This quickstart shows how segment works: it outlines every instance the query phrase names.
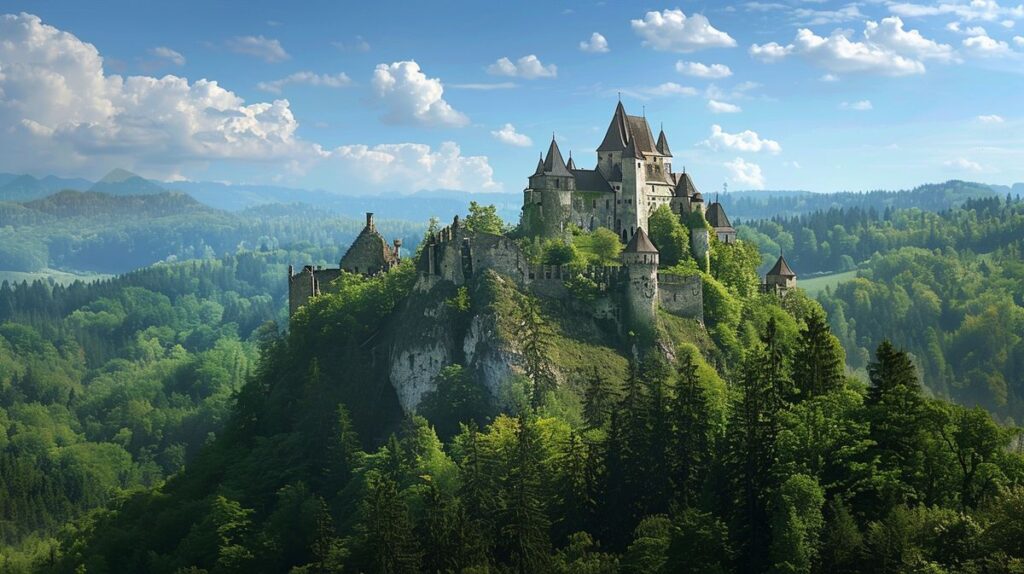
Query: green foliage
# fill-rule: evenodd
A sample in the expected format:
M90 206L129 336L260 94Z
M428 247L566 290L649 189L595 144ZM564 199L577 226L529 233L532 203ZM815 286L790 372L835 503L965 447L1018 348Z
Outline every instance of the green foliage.
M493 205L482 206L475 201L471 201L469 207L469 212L465 219L465 224L468 230L479 232L500 235L505 229L505 225L501 218L497 214L497 208Z
M451 365L441 370L435 381L435 389L424 395L418 409L420 413L435 425L440 436L446 439L458 434L460 424L474 421L480 426L492 416L494 408L488 394L461 365Z
M599 227L594 231L587 233L580 232L572 235L572 242L585 261L587 265L602 266L616 266L621 263L620 256L623 246L618 235L611 230L604 227Z
M651 240L659 250L659 261L662 266L672 266L693 260L690 251L690 238L689 229L683 226L678 215L674 214L667 205L663 205L650 214L648 219L649 233Z

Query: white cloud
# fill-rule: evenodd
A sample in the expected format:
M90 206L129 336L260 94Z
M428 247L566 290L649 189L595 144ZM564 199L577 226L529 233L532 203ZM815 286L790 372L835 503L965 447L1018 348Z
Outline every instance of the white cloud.
M309 71L300 71L283 78L277 80L266 82L259 82L256 87L263 91L275 93L280 93L284 86L292 84L300 84L314 86L319 86L336 88L345 87L351 85L351 80L345 73L331 74L319 74Z
M854 73L859 72L895 76L921 74L925 72L925 67L922 62L903 56L888 48L873 43L852 41L843 32L837 31L828 37L818 36L808 29L800 29L795 40L796 51L816 64L833 72L842 73Z
M869 100L861 100L853 102L845 102L845 101L840 104L841 109L857 111L868 111L873 110L873 103Z
M694 87L685 86L672 82L668 82L655 86L630 88L621 90L622 93L639 99L646 99L667 97L682 96L688 97L697 95L699 92Z
M314 170L337 170L334 181L366 181L364 189L380 191L413 190L443 187L466 190L497 189L492 170L486 156L464 156L457 145L449 141L437 147L414 143L385 144L371 147L357 144L329 150L296 135L298 124L286 99L249 103L212 80L194 81L170 75L162 77L107 75L102 58L95 47L28 14L0 16L0 91L3 95L0 116L0 170L100 176L113 167L124 167L147 177L171 179L202 174L212 165L220 169L228 165L267 166L271 172L301 174Z
M990 124L999 124L1004 123L1004 118L1001 116L993 114L989 115L981 115L977 116L977 120L983 123Z
M1019 47L1024 47L1024 36L1015 36L1013 39L1014 44Z
M677 61L675 65L676 71L682 74L703 78L718 79L728 77L732 75L732 71L727 65L721 64L714 64L708 65L698 62Z
M261 59L269 63L281 62L290 58L289 54L285 50L277 39L271 39L261 36L241 36L230 39L226 43L227 47L234 52L241 54L250 55Z
M993 56L1008 53L1010 49L1007 42L998 40L991 38L983 28L978 27L968 31L973 35L963 40L963 46L974 54L982 56Z
M962 157L952 160L944 161L943 165L954 170L975 172L975 173L983 171L983 167L977 162Z
M465 115L457 111L443 99L444 88L439 78L428 78L415 61L410 60L378 65L375 70L371 81L376 97L388 108L383 120L393 123L416 123L428 125L464 126L470 121Z
M839 76L829 73L827 73L819 78L821 82L832 83L837 82L840 80Z
M504 143L519 147L528 147L532 145L532 140L527 136L517 132L512 123L507 123L499 130L491 131L492 136Z
M547 65L542 64L537 56L532 54L519 58L515 63L505 56L501 58L487 68L487 72L493 75L516 77L520 77L525 79L552 78L556 77L557 73L557 66L553 64Z
M853 39L850 30L837 30L827 37L819 36L805 27L799 30L793 43L783 46L775 42L762 45L753 44L749 51L753 57L769 63L780 60L791 54L799 54L813 63L834 73L870 73L891 76L922 74L926 71L923 60L929 59L945 62L959 62L956 52L951 46L925 38L918 30L905 30L903 21L898 17L887 17L878 22L869 21L865 23L864 41Z
M870 42L889 49L896 53L908 55L923 59L934 59L940 61L956 61L956 54L952 47L926 38L917 30L905 30L903 21L898 17L894 16L882 19L879 23L869 21L865 23L864 37Z
M926 5L910 3L894 3L888 6L891 12L898 15L908 17L918 17L944 15L953 15L967 21L995 21L1006 17L1019 18L1024 17L1024 6L1020 5L1016 7L1003 7L995 0L971 0L967 2L940 1L933 5Z
M1004 20L1000 23L1004 28L1008 29L1011 29L1015 27L1015 22L1016 21L1007 19L1008 20Z
M707 103L707 109L713 113L717 114L728 113L738 113L742 111L741 107L737 105L712 99L709 99Z
M453 142L444 142L435 150L426 144L404 143L369 146L361 144L341 146L329 152L329 163L339 166L347 177L365 182L373 186L394 190L450 189L470 191L498 190L501 186L493 180L493 171L486 156L462 156L460 147Z
M754 44L750 46L749 53L752 57L765 62L775 62L780 60L792 53L795 47L792 45L783 46L775 42L771 42L763 45Z
M755 131L747 130L734 134L724 132L720 125L711 125L711 136L702 142L703 145L715 150L725 149L745 152L779 154L782 150L781 145L776 141L760 137Z
M728 34L713 27L707 18L701 14L694 14L688 17L680 9L670 10L666 9L660 12L654 11L647 12L642 19L631 20L632 29L643 39L643 45L659 51L690 52L706 48L731 47L736 46L736 41Z
M732 180L737 183L757 189L763 189L765 185L765 178L761 168L758 164L745 161L743 158L737 157L729 162L725 162L723 165L730 173Z
M149 50L151 54L159 58L167 60L177 66L181 66L185 65L186 61L185 57L180 53L170 48L161 46Z
M610 51L606 38L601 34L597 32L593 32L589 40L581 41L578 48L582 51L590 53L606 53Z
M864 17L856 3L847 5L835 10L827 10L803 8L797 8L792 12L797 21L807 25L820 25L831 24L861 19Z

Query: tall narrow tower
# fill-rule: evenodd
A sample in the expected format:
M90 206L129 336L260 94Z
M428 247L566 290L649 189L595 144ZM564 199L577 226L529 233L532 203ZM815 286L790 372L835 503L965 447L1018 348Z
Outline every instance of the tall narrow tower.
M552 237L560 235L570 220L572 205L572 193L575 188L575 178L568 168L553 135L547 154L539 161L535 172L529 179L529 187L524 191L523 222L528 234Z
M621 257L627 271L628 279L625 295L630 324L635 328L644 329L652 328L655 322L658 294L658 275L659 253L642 228L638 228L623 251Z

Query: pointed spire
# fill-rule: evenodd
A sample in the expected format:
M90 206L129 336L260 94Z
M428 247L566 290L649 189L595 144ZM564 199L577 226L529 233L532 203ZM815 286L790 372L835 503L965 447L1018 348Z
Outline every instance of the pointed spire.
M620 98L605 136L601 144L597 149L598 152L609 151L620 151L624 150L628 139L628 130L625 110Z
M572 156L572 151L570 148L569 155L569 159L566 166L568 170L572 171L577 169Z
M559 176L569 176L573 175L568 170L562 155L559 149L556 141L553 137L546 156L543 162L543 170L545 174Z
M660 132L656 146L657 151L664 156L668 157L672 157L672 154L670 150L663 127Z
M541 152L536 169L534 175L542 175L544 171L544 162L543 155Z

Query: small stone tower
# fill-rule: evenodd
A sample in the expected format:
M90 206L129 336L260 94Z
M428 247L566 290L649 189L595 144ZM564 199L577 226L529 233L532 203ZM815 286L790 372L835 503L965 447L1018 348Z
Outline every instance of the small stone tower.
M569 221L572 208L572 193L575 189L575 179L573 173L568 169L553 134L551 143L545 157L540 159L534 174L529 179L529 187L525 190L524 207L524 223L529 234L550 237L557 237L564 231L563 226Z
M622 262L627 271L628 281L625 294L627 311L631 325L637 328L646 329L654 327L658 297L658 275L659 253L642 228L638 228L621 254Z
M774 292L780 295L784 295L791 289L797 287L796 275L790 267L782 255L780 256L775 264L767 273L765 279L765 290L769 292Z

